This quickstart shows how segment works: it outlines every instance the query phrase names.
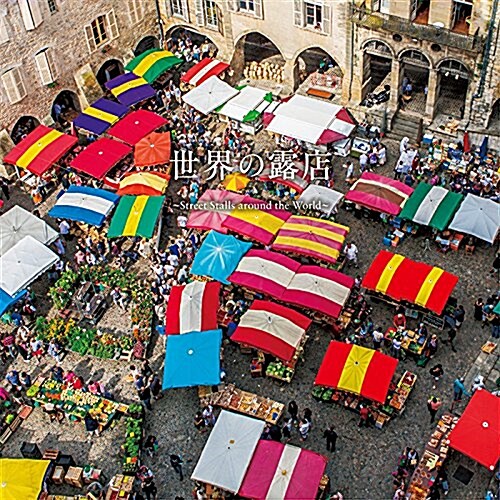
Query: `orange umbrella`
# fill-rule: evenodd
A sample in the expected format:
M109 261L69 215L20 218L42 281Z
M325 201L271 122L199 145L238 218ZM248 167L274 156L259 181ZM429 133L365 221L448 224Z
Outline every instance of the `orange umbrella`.
M135 146L134 156L135 166L140 167L169 163L170 159L171 145L169 132L161 133L153 132L138 142Z
M234 191L236 192L242 190L247 186L251 179L244 175L239 172L234 172L227 175L224 179L222 183L225 188L230 191Z

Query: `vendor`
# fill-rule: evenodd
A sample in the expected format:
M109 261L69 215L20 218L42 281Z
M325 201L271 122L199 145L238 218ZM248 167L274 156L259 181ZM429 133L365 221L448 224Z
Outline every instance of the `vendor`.
M403 328L401 329L406 329L406 323L407 325L406 317L401 313L397 313L393 318L393 324L396 329Z

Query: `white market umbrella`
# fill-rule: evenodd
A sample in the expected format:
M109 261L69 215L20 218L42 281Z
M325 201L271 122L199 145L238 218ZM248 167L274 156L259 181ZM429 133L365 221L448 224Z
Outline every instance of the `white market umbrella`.
M16 205L0 217L0 255L2 255L15 245L26 236L31 236L43 244L49 244L57 239L58 233L45 222L20 206Z
M210 113L240 92L221 80L216 76L212 76L196 87L187 93L182 97L183 101L205 115Z
M493 244L497 235L500 225L500 204L489 199L482 198L469 193L456 213L449 227L452 230L472 235Z
M306 204L310 204L314 203L322 206L317 209L325 214L325 215L330 216L339 202L341 201L344 195L341 193L321 185L311 184L304 190L299 199L300 202Z

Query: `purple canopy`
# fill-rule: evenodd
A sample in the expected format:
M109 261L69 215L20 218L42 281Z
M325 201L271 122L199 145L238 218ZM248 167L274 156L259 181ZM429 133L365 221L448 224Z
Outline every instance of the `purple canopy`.
M120 103L129 106L136 104L155 95L155 90L150 86L146 80L132 73L126 73L115 78L105 83L106 88L108 88Z
M77 116L73 122L74 126L99 135L103 133L129 111L129 108L118 103L102 98L101 98L84 110L81 114Z

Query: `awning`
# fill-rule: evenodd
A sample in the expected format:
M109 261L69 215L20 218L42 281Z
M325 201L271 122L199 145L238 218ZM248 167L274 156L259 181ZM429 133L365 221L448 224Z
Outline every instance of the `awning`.
M300 268L300 264L287 256L274 252L266 250L252 249L242 258L236 269L228 279L232 284L273 297L273 298L280 299L291 282L296 272Z
M150 83L154 82L158 77L175 66L182 63L184 61L177 57L171 52L164 50L153 48L141 54L128 63L125 69L132 72L136 75L143 78Z
M448 438L450 447L471 458L493 472L500 458L500 398L483 389L478 389L473 395L458 422L451 431Z
M170 132L159 133L153 132L135 144L134 151L134 162L137 167L142 167L167 164L170 160L171 150Z
M221 283L217 282L203 282L195 280L186 285L181 285L173 286L167 303L165 332L167 335L176 334L183 334L217 329L217 315L220 303L219 295L220 293Z
M410 197L414 190L405 184L387 177L369 172L363 172L360 178L353 185L345 196L346 200L350 201L373 210L391 215L399 215L405 202Z
M0 288L0 316L1 316L20 300L27 295L28 291L25 289L21 290L12 297L2 290Z
M127 174L120 180L119 187L117 194L122 195L137 195L158 196L162 195L165 191L167 189L170 177L168 174L157 172L132 172Z
M250 183L251 179L245 175L238 172L234 172L225 176L222 183L226 190L237 192L243 190Z
M247 311L242 316L235 331L232 336L231 340L266 352L284 361L290 361L294 355L312 321L308 318L294 310L272 302L259 300L255 300Z
M213 429L210 434L196 466L191 477L192 480L216 486L232 493L236 493L239 489L265 426L264 422L250 417L233 413L223 410L220 414Z
M110 129L108 134L128 144L133 145L137 144L142 139L152 132L166 124L167 120L155 113L147 110L140 109L129 114L123 118Z
M286 303L295 305L309 310L316 311L330 317L337 318L340 314L344 306L348 299L354 283L353 278L333 270L317 266L301 266L297 271L280 300Z
M210 277L225 284L229 284L227 279L236 268L241 259L251 247L251 243L241 241L233 236L219 233L215 231L211 231L205 238L200 248L196 253L191 269L191 274L201 276Z
M188 218L187 227L202 230L209 230L214 229L221 233L225 233L228 231L222 225L225 219L234 208L238 204L244 199L244 196L230 191L222 190L206 190L198 200L196 204L196 208L192 209Z
M183 95L182 99L187 104L191 106L198 111L206 115L210 113L233 97L238 94L238 90L235 89L215 76L211 76L198 86L194 88L190 91Z
M342 249L346 237L349 232L349 228L345 226L329 221L312 217L292 215L280 228L272 245L272 249L278 251L307 256L324 262L335 263Z
M220 383L220 352L222 340L222 330L213 330L209 331L170 336L167 340L164 368L163 389L187 387L216 385Z
M99 99L77 116L73 122L73 125L77 127L98 135L103 133L112 125L129 111L128 107L106 99L104 98Z
M309 205L314 205L313 209L323 213L328 217L330 216L344 196L344 194L321 185L314 184L310 184L301 195L299 199L305 209Z
M216 59L208 58L204 58L189 69L185 74L181 76L181 81L190 85L198 86L199 85L212 76L218 76L229 68L229 64L220 61Z
M64 156L70 149L76 145L78 141L76 137L70 136L43 125L40 125L34 130L18 144L3 158L3 162L27 169L36 175L41 176Z
M102 180L106 175L114 166L128 155L132 153L132 148L118 141L107 138L101 138L96 141L91 143L70 162L71 167L79 171L87 174L97 179Z
M233 97L221 107L217 109L218 113L231 119L241 122L253 121L265 110L272 100L272 94L265 90L250 86L246 86L241 88L238 94ZM262 102L268 105L261 106ZM259 108L260 111L253 113Z
M330 343L315 380L314 384L353 393L374 401L385 403L388 391L398 363L396 358L383 354L378 351L356 345L334 341Z
M1 496L2 500L37 500L42 490L44 478L47 470L51 462L46 460L0 458L0 478Z
M49 211L48 215L52 217L77 221L100 227L108 215L118 202L119 196L107 190L94 188L85 186L78 186L72 185L62 196L58 198L53 208Z
M58 256L51 250L31 236L26 236L0 257L0 288L9 295L13 296L28 285L59 260Z
M420 262L414 261L403 256L382 249L373 261L364 277L362 284L364 288L384 294L398 301L405 301L433 311L437 314L441 314L459 278L437 267Z
M118 100L121 103L127 106L131 106L155 96L155 92L154 88L150 86L146 80L132 73L125 73L105 83L105 85Z
M273 171L272 166L267 166L263 171L259 178L260 181L266 182L268 181L284 185L295 190L299 194L303 192L308 186L310 182L310 176L306 168L304 163L296 161L295 160L286 173L281 171L277 176Z
M58 239L58 232L41 219L18 205L16 205L0 217L0 255L2 255L15 245L26 236L32 236L41 243L47 245Z
M399 216L404 219L410 220L418 224L429 226L442 231L447 227L454 214L464 199L463 195L449 191L439 186L431 186L425 183L420 183L406 202Z
M500 204L492 200L479 197L469 193L456 213L449 227L452 230L472 235L493 244L500 228Z
M231 211L224 221L223 226L229 231L245 236L262 244L267 245L273 240L279 230L292 214L282 209L269 208L269 203L254 199L250 197L245 197L241 204Z
M270 500L275 499L292 500L316 499L327 462L327 457L311 451L274 441L260 440L253 456L238 494L240 496L257 500Z
M144 238L152 238L158 218L161 212L165 196L123 196L120 200L117 208L110 223L107 236L111 238L125 236L140 236Z

